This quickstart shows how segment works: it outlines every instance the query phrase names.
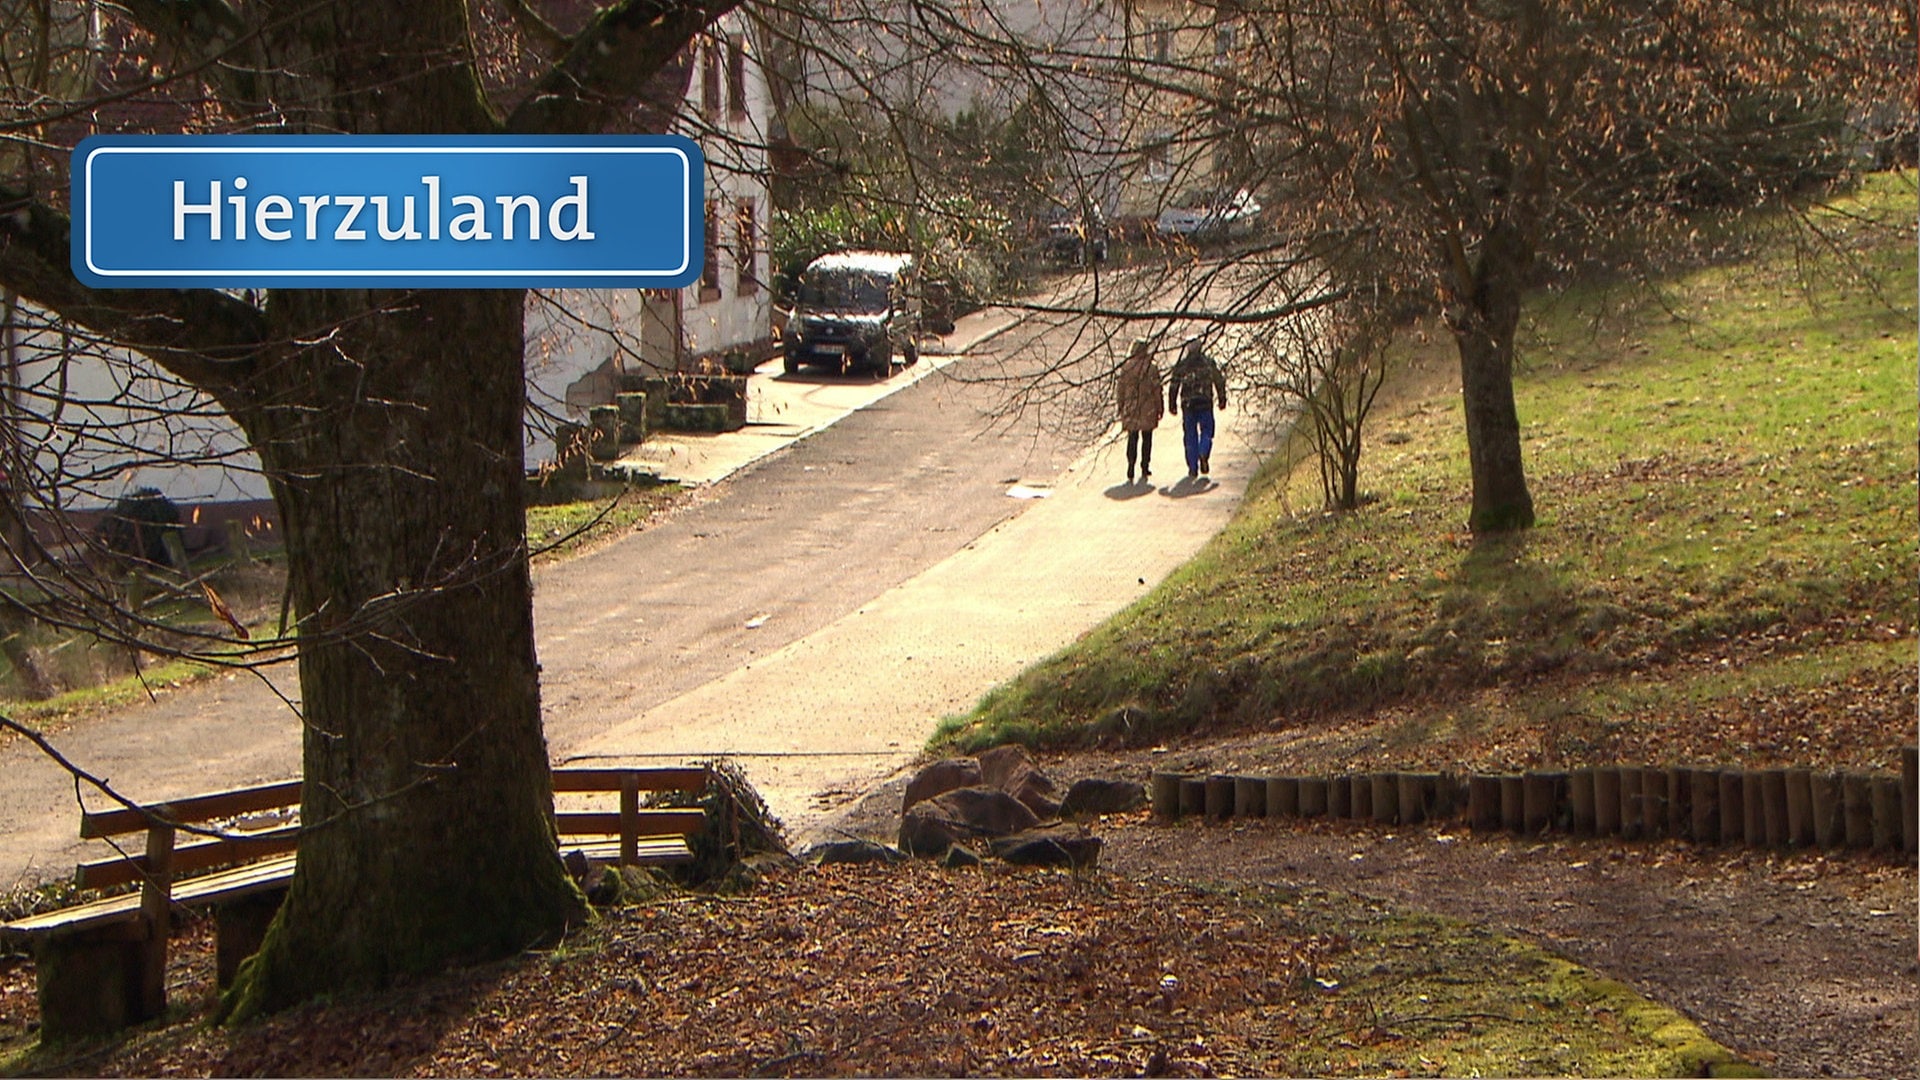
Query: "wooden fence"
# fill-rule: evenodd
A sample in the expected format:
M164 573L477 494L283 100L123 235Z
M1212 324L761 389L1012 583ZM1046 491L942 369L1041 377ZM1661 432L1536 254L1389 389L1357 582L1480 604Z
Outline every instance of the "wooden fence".
M1455 774L1432 772L1377 772L1325 776L1153 773L1149 790L1156 816L1169 820L1184 816L1342 819L1400 826L1457 818L1477 832L1547 833L1632 840L1671 838L1699 843L1784 848L1856 849L1914 853L1920 849L1920 810L1916 806L1916 747L1905 747L1899 775L1881 771L1628 765L1505 774Z

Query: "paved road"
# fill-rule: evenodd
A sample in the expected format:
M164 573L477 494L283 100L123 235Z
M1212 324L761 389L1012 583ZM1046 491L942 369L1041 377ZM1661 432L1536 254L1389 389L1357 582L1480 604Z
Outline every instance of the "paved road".
M1113 488L1122 468L1112 444L1035 423L1044 408L990 425L986 416L1005 401L1005 386L1060 349L1086 350L1086 336L1063 320L1034 318L931 375L897 376L902 388L740 471L664 522L591 555L536 573L535 608L550 746L555 760L738 755L777 811L801 829L862 787L908 762L939 719L1141 595L1223 525L1256 457L1229 417L1210 490ZM238 674L63 731L59 744L75 761L143 801L296 775L299 720L258 678ZM30 747L15 741L0 753L0 883L67 874L76 857L74 784ZM1177 473L1178 429L1163 427L1160 475ZM845 396L831 379L783 387L806 398ZM1015 487L1051 494L1035 500L1008 497ZM274 678L292 691L285 667Z

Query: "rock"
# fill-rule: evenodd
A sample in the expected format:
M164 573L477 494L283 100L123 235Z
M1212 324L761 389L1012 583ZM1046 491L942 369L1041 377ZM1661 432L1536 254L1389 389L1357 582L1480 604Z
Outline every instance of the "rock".
M597 906L607 906L618 901L622 893L622 881L618 874L609 871L608 867L591 859L580 850L572 850L563 857L563 864L568 874L580 888L590 904Z
M983 864L982 858L970 849L958 844L954 844L948 848L940 863L943 867L949 869L963 869L977 867Z
M996 746L978 754L976 759L981 775L981 785L1006 790L1006 783L1017 770L1032 770L1035 764L1023 746L1009 743Z
M1013 744L1005 744L983 752L978 757L982 785L1002 790L1022 802L1042 820L1058 816L1060 804L1052 795L1055 787L1051 779L1035 765L1023 747Z
M902 806L902 813L916 804L953 790L970 787L982 786L981 770L978 762L970 758L954 758L934 762L921 770L908 782Z
M947 792L913 806L903 814L898 847L909 854L929 857L941 855L956 842L982 838L1004 837L1033 827L1040 821L1032 810L1009 794L988 787L970 787Z
M623 881L619 874L603 864L594 864L581 883L582 892L590 904L597 907L609 906L619 901L623 894Z
M906 861L909 857L904 851L872 841L858 838L819 843L810 847L800 857L821 866L835 864L897 863Z
M1012 865L1071 867L1077 869L1095 868L1103 841L1072 825L1058 824L1024 831L990 842L990 854Z
M1147 803L1146 787L1138 782L1097 778L1083 778L1072 785L1061 803L1060 812L1063 817L1120 813L1137 809Z

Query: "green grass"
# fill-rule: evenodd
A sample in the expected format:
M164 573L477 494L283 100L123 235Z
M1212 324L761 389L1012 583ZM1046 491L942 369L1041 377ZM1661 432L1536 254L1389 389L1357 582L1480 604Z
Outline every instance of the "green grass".
M1353 514L1320 514L1312 466L1263 478L1234 521L1208 548L1135 606L943 725L934 746L968 750L1010 739L1051 746L1158 740L1183 733L1286 725L1383 706L1553 679L1620 678L1736 647L1750 655L1893 637L1911 646L1916 619L1916 490L1914 182L1911 174L1878 177L1839 212L1813 216L1835 242L1813 256L1785 241L1776 219L1718 224L1749 235L1751 255L1644 287L1588 286L1533 298L1521 337L1516 391L1539 525L1523 534L1476 540L1463 528L1470 493L1453 353L1443 333L1403 346L1395 399L1374 418L1361 480L1375 497Z
M1331 963L1312 977L1312 1004L1293 1010L1291 1037L1267 1043L1274 1056L1259 1063L1266 1075L1321 1076L1439 1075L1708 1076L1761 1075L1683 1016L1617 982L1518 939L1448 919L1398 911L1365 899L1330 893L1263 888L1233 894L1291 933L1344 944Z
M677 484L633 487L610 499L595 499L529 507L527 511L527 537L537 563L559 561L581 554L638 528L675 501L684 490Z

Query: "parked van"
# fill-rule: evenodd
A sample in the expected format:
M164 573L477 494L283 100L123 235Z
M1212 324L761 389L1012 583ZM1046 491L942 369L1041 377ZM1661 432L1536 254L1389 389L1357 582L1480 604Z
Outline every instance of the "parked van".
M866 251L847 251L823 255L808 265L799 278L796 303L782 334L785 372L794 373L803 365L829 366L840 372L864 371L885 378L899 365L912 365L919 359L917 338L922 326L922 306L914 259L906 254Z

